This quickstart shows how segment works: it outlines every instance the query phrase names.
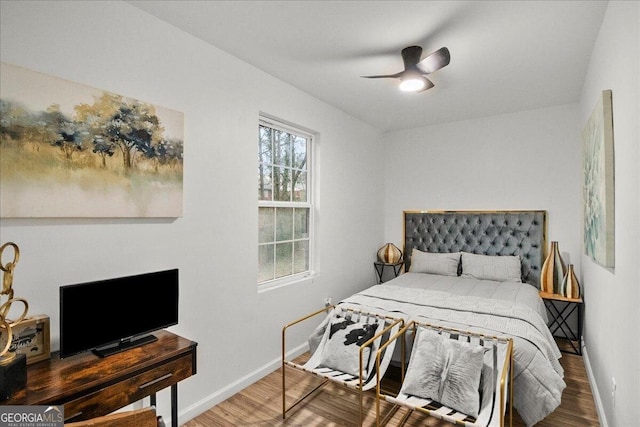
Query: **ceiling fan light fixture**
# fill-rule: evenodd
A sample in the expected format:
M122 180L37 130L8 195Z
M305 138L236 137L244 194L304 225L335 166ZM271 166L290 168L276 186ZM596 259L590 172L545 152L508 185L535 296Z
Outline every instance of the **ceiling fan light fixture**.
M417 92L423 90L426 86L426 82L424 78L416 76L410 76L412 77L403 78L399 86L399 90L406 92Z
M391 78L400 79L399 90L407 92L422 92L434 87L433 82L426 76L448 65L450 61L450 53L447 47L443 47L421 60L422 48L418 46L410 46L403 49L401 53L404 65L404 70L394 74L360 76L368 79Z

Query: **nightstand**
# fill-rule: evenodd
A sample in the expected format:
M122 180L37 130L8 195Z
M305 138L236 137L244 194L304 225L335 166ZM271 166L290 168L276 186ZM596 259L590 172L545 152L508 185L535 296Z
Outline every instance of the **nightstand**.
M560 350L566 353L582 355L581 345L580 341L582 336L582 321L583 301L582 297L575 299L568 298L558 294L552 294L540 291L540 295L551 317L548 324L551 333L555 336L556 332L559 332L558 337L566 339L574 351ZM578 329L577 334L571 329L567 322L572 313L577 312Z
M398 276L404 263L402 260L396 263L384 263L378 261L374 262L374 267L376 271L378 278L378 284L383 283L383 276L385 268L389 267L393 269L394 278Z

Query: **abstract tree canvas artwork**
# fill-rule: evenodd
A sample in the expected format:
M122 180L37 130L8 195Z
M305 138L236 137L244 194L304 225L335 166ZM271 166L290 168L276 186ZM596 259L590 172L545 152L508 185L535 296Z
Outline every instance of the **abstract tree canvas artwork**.
M0 63L0 217L5 218L44 217L182 217L183 179L183 113L8 64Z
M584 215L584 239L585 253L600 265L607 267L614 267L615 263L614 239L615 235L614 208L614 152L613 129L612 90L604 90L601 95L596 106L583 131L583 168L584 174L583 193Z

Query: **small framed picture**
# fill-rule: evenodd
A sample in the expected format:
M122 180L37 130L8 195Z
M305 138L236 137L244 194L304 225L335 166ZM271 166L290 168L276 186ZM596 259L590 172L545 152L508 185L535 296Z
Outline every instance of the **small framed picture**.
M26 355L27 365L50 358L50 324L49 317L45 315L38 315L29 317L12 325L12 344L8 351ZM2 328L0 331L0 349L6 345L7 335Z

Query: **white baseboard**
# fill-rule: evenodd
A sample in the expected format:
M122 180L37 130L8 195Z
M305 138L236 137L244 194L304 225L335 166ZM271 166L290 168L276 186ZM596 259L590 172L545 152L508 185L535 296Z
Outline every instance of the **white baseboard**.
M582 355L588 379L596 406L596 409L600 423L601 427L608 427L608 425L602 402L600 395L591 366L588 355L587 347L585 342L583 338L582 343Z
M234 382L218 390L186 408L179 413L179 425L185 423L232 396L248 386L252 384L281 367L281 358L277 358ZM308 344L303 344L287 353L287 358L290 359L297 357L308 351ZM165 420L165 424L169 426L171 422L170 418Z

